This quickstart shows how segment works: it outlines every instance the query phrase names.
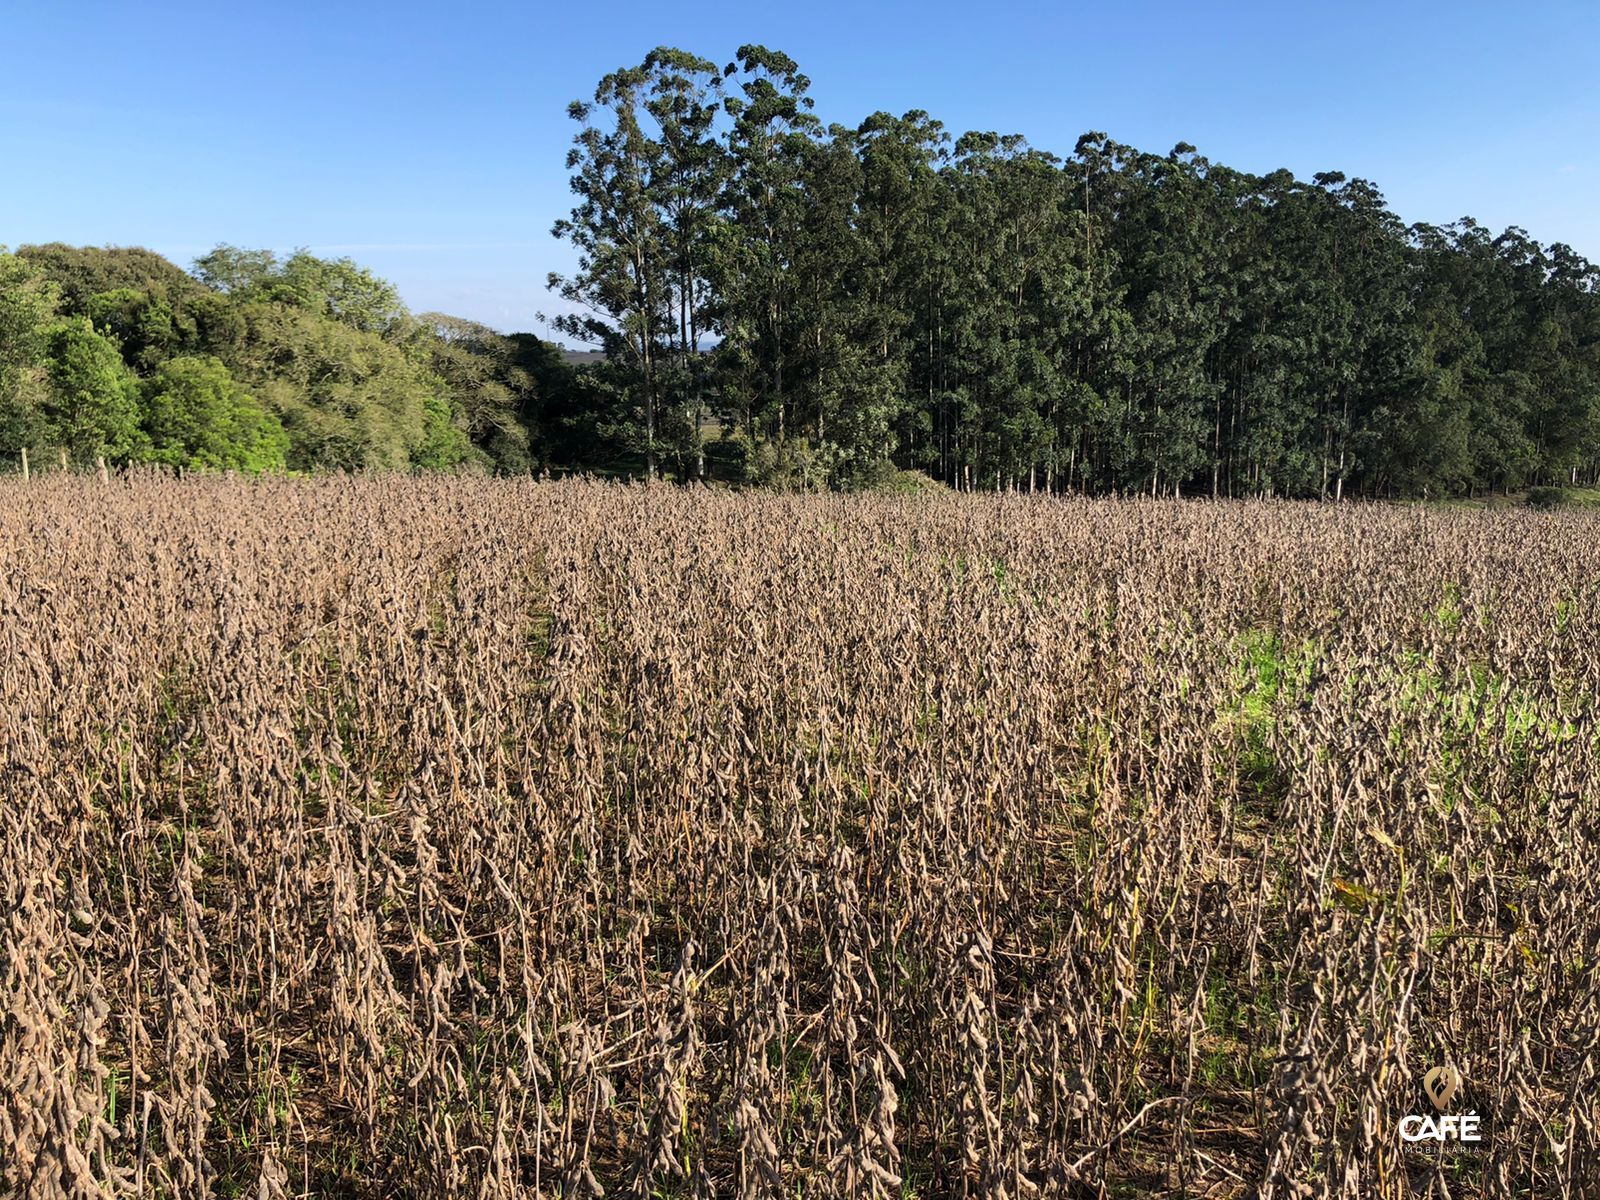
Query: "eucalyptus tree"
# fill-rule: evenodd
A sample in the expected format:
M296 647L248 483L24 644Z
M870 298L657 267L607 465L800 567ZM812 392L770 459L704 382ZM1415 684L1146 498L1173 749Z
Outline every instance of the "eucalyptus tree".
M857 201L856 232L861 257L858 280L862 344L874 366L851 401L854 452L885 459L899 447L915 459L932 447L931 430L925 414L913 406L917 390L911 374L914 364L925 359L924 343L916 323L927 318L925 281L939 253L940 209L946 201L938 172L949 139L941 124L922 110L913 110L899 117L881 112L871 115L856 131L857 152L861 162L861 191Z
M1316 175L1319 240L1296 256L1300 277L1322 285L1310 312L1317 347L1308 372L1308 389L1317 403L1321 439L1318 496L1340 500L1352 469L1352 441L1372 406L1405 385L1400 376L1415 348L1409 343L1411 298L1405 272L1403 229L1372 184L1334 172Z
M577 203L568 217L553 224L553 235L570 241L578 252L578 266L569 277L552 272L548 283L574 310L556 315L550 324L582 342L599 343L625 374L625 391L643 424L636 434L650 479L658 474L658 422L662 388L660 343L671 316L670 250L660 208L651 187L665 177L663 143L649 136L640 114L650 85L650 72L642 66L614 71L602 79L591 102L574 101L568 115L581 126L566 159Z
M1544 383L1540 393L1546 400L1536 408L1539 437L1551 458L1547 471L1552 481L1593 484L1600 476L1600 267L1588 261L1567 245L1558 243L1547 248L1545 277L1533 293L1540 298L1536 306L1535 361Z
M1166 156L1117 150L1123 159L1121 206L1114 227L1127 306L1136 332L1136 349L1124 362L1122 436L1113 451L1112 466L1121 487L1160 493L1177 492L1206 462L1206 431L1216 383L1211 358L1222 331L1223 293L1228 285L1223 270L1227 217L1208 178L1209 163L1188 144L1180 143Z
M848 471L862 432L858 428L859 398L869 386L874 365L864 337L863 301L860 292L863 247L855 219L863 181L855 129L833 124L824 136L808 137L801 145L800 169L805 203L799 214L790 268L796 283L790 303L792 336L789 354L792 375L798 371L800 381L792 396L792 424L821 446L836 471Z
M1227 319L1216 355L1219 382L1210 430L1212 495L1257 495L1295 492L1313 470L1302 457L1312 423L1300 378L1302 346L1293 328L1299 278L1293 269L1293 246L1316 236L1315 219L1303 185L1287 171L1275 171L1261 177L1230 173L1226 195L1234 216L1225 269L1231 282Z
M1516 403L1537 464L1538 483L1575 482L1595 453L1597 409L1600 405L1600 382L1595 373L1600 332L1596 325L1595 287L1600 278L1595 268L1562 244L1546 248L1530 238L1524 230L1511 226L1488 244L1493 256L1491 271L1503 300L1484 314L1486 349L1499 381L1499 392Z
M718 240L716 280L720 294L719 331L722 337L722 372L737 418L750 436L771 434L781 447L787 437L796 384L790 362L796 352L795 303L803 284L791 270L799 249L807 205L805 169L821 127L808 92L811 83L789 56L760 45L742 45L726 74L739 77L723 103L731 123L726 134L728 169L723 204L728 219Z
M1122 158L1126 150L1099 131L1090 131L1078 139L1071 159L1062 168L1077 228L1068 248L1076 259L1082 287L1073 289L1076 305L1067 305L1066 350L1070 371L1063 404L1053 412L1055 454L1046 464L1047 486L1053 486L1059 469L1064 487L1094 490L1114 485L1109 450L1124 440L1125 382L1130 376L1136 332L1126 301L1126 284L1114 238L1126 199Z
M1531 483L1570 483L1592 478L1600 443L1600 278L1595 267L1563 244L1544 248L1515 227L1497 236L1468 218L1445 227L1418 225L1411 230L1421 300L1430 320L1451 327L1464 348L1463 386L1469 411L1472 476L1479 487L1514 488Z
M706 474L703 436L706 378L703 342L714 322L713 270L720 225L723 188L728 174L728 156L717 136L717 121L723 101L722 75L713 62L672 48L659 47L643 63L646 85L644 108L655 122L658 151L651 159L645 189L658 210L665 258L666 305L673 320L664 326L665 363L671 367L668 390L674 398L672 410L683 415L696 479Z
M955 258L954 302L950 309L957 395L964 400L969 424L963 439L974 455L973 469L981 479L1016 486L1052 486L1061 464L1062 418L1079 394L1079 353L1096 322L1074 178L1054 155L1030 148L1021 136L969 132L956 143L954 164L945 174L955 215L948 243Z

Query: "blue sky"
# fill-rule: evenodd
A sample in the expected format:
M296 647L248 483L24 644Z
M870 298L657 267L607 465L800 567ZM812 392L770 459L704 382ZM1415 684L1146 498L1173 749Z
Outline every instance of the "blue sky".
M1496 229L1511 223L1600 260L1600 88L1591 60L1600 38L1600 3L1251 3L949 4L936 2L755 4L292 2L262 4L6 0L0 7L5 67L0 73L0 245L45 241L147 245L185 264L219 241L349 255L395 281L414 310L443 309L509 330L537 328L536 313L557 308L543 281L572 260L548 229L570 206L563 157L573 129L563 110L609 69L637 62L655 44L676 44L722 62L744 41L785 49L811 78L819 117L853 124L874 110L927 109L955 134L971 128L1023 133L1035 145L1065 153L1088 128L1155 152L1186 139L1208 157L1248 171L1333 169L1375 180L1403 219L1443 222L1468 213Z

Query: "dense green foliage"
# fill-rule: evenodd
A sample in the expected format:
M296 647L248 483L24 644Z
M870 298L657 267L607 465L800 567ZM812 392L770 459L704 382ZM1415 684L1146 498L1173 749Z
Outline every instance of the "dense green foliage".
M0 455L12 463L27 449L38 463L155 462L191 469L455 468L467 465L521 473L539 464L526 436L540 387L569 391L551 365L552 352L536 339L514 339L451 317L408 315L393 286L349 261L220 247L196 262L193 275L145 249L77 248L52 243L0 255Z
M1564 245L1543 246L1515 227L1497 236L1467 218L1448 226L1404 225L1372 184L1335 173L1251 175L1210 162L1186 144L1152 155L1089 132L1064 159L993 131L951 137L928 113L874 114L855 127L821 124L799 66L781 52L745 45L727 67L668 47L602 79L592 100L569 108L580 129L567 159L577 205L553 230L577 250L577 269L549 281L566 306L552 325L604 356L575 367L551 344L442 314L409 315L393 286L349 260L219 246L185 271L148 250L39 245L0 255L0 461L154 461L189 467L246 469L567 468L816 487L880 486L910 470L958 487L1233 496L1441 496L1600 484L1600 270Z
M1469 219L1446 227L1404 226L1370 183L1329 172L1304 183L1283 171L1257 176L1213 164L1186 144L1158 156L1088 133L1065 159L992 132L950 137L927 113L874 114L855 127L820 125L798 66L783 54L747 45L726 68L669 48L604 78L591 101L570 107L581 128L568 159L578 204L554 229L579 251L578 270L551 283L574 307L558 327L607 350L608 418L619 448L685 477L706 471L708 413L720 419L725 470L844 484L883 478L892 467L922 469L954 485L1229 495L1429 495L1595 481L1600 464L1600 273L1566 246L1541 246L1515 227L1496 237Z
M149 458L175 466L259 470L283 466L289 443L280 422L245 393L223 364L215 358L179 357L164 362L146 384L146 424L151 443Z
M119 460L143 455L147 441L141 428L138 381L126 366L114 340L96 331L88 318L80 316L59 321L48 333L46 345L50 385L41 407L47 439L81 464L104 454Z

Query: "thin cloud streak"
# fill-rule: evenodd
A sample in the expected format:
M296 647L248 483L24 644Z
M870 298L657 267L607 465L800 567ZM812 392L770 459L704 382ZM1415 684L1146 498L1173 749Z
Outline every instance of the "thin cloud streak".
M545 248L549 241L508 241L503 242L449 243L361 243L339 244L312 244L307 248L315 252L358 253L387 253L522 249Z

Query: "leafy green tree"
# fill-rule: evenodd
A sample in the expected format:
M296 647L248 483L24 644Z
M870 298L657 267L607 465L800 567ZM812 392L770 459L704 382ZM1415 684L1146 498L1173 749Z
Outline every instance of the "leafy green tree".
M187 465L264 466L281 461L300 469L448 468L477 462L520 472L532 464L528 433L538 402L560 407L553 390L536 399L536 375L557 391L570 387L570 371L536 337L507 338L466 322L414 320L407 314L392 285L348 260L221 246L198 261L194 277L145 250L78 248L52 244L0 262L0 451L67 449L77 460L145 458ZM64 287L71 298L66 321L56 316ZM271 418L257 429L256 409Z
M460 407L463 432L498 471L521 474L532 468L528 423L536 402L534 376L520 361L519 347L514 341L479 323L437 313L427 313L418 318L425 333L431 371L441 379Z
M409 460L417 467L434 470L450 469L472 461L476 458L468 432L457 422L457 415L448 397L440 391L431 391L423 398L423 420L420 438L409 448Z
M145 430L150 441L149 460L189 468L234 469L257 471L283 468L290 443L281 424L236 383L224 364L213 358L179 357L164 363L144 384Z
M437 405L429 404L448 391L444 382L431 372L420 350L332 320L314 309L260 299L240 306L245 330L225 360L229 368L282 423L292 440L288 463L294 469L398 469L413 465L417 453L435 460L445 442L438 435Z
M39 445L46 429L42 409L48 390L48 334L59 303L59 290L36 265L0 248L0 452L9 457Z
M483 396L462 397L434 370L436 358L448 357L426 325L409 317L392 285L346 259L322 259L301 250L284 260L269 251L220 246L196 262L196 273L226 301L219 306L211 296L189 308L194 344L216 355L282 424L289 437L288 464L296 469L397 469L412 466L451 467L483 457L473 444L471 421L487 419ZM464 399L476 405L475 419L464 411Z
M396 327L407 315L393 285L347 258L323 259L301 250L282 261L270 250L244 250L224 244L196 261L195 272L201 281L241 302L257 301L276 302L298 307L364 332L384 333Z
M265 249L245 249L222 243L205 255L195 260L193 267L194 276L209 288L224 294L244 297L269 285L280 273L281 265L275 252Z
M64 319L49 331L47 342L50 388L42 409L45 441L66 451L77 464L89 464L101 456L118 463L139 457L144 450L138 382L126 366L116 344L96 331L85 316Z
M286 261L269 292L269 297L299 305L359 331L381 333L392 330L406 318L406 310L392 284L346 258L323 259L300 250Z
M60 289L63 308L69 313L83 313L91 298L103 293L124 289L151 296L177 306L203 291L203 286L180 267L152 251L138 247L73 247L58 243L20 247L17 254L38 266Z
M163 296L131 288L119 288L90 296L82 309L94 328L115 340L129 365L142 370L152 369L167 358L197 349L199 333L195 319L184 309L177 309Z

